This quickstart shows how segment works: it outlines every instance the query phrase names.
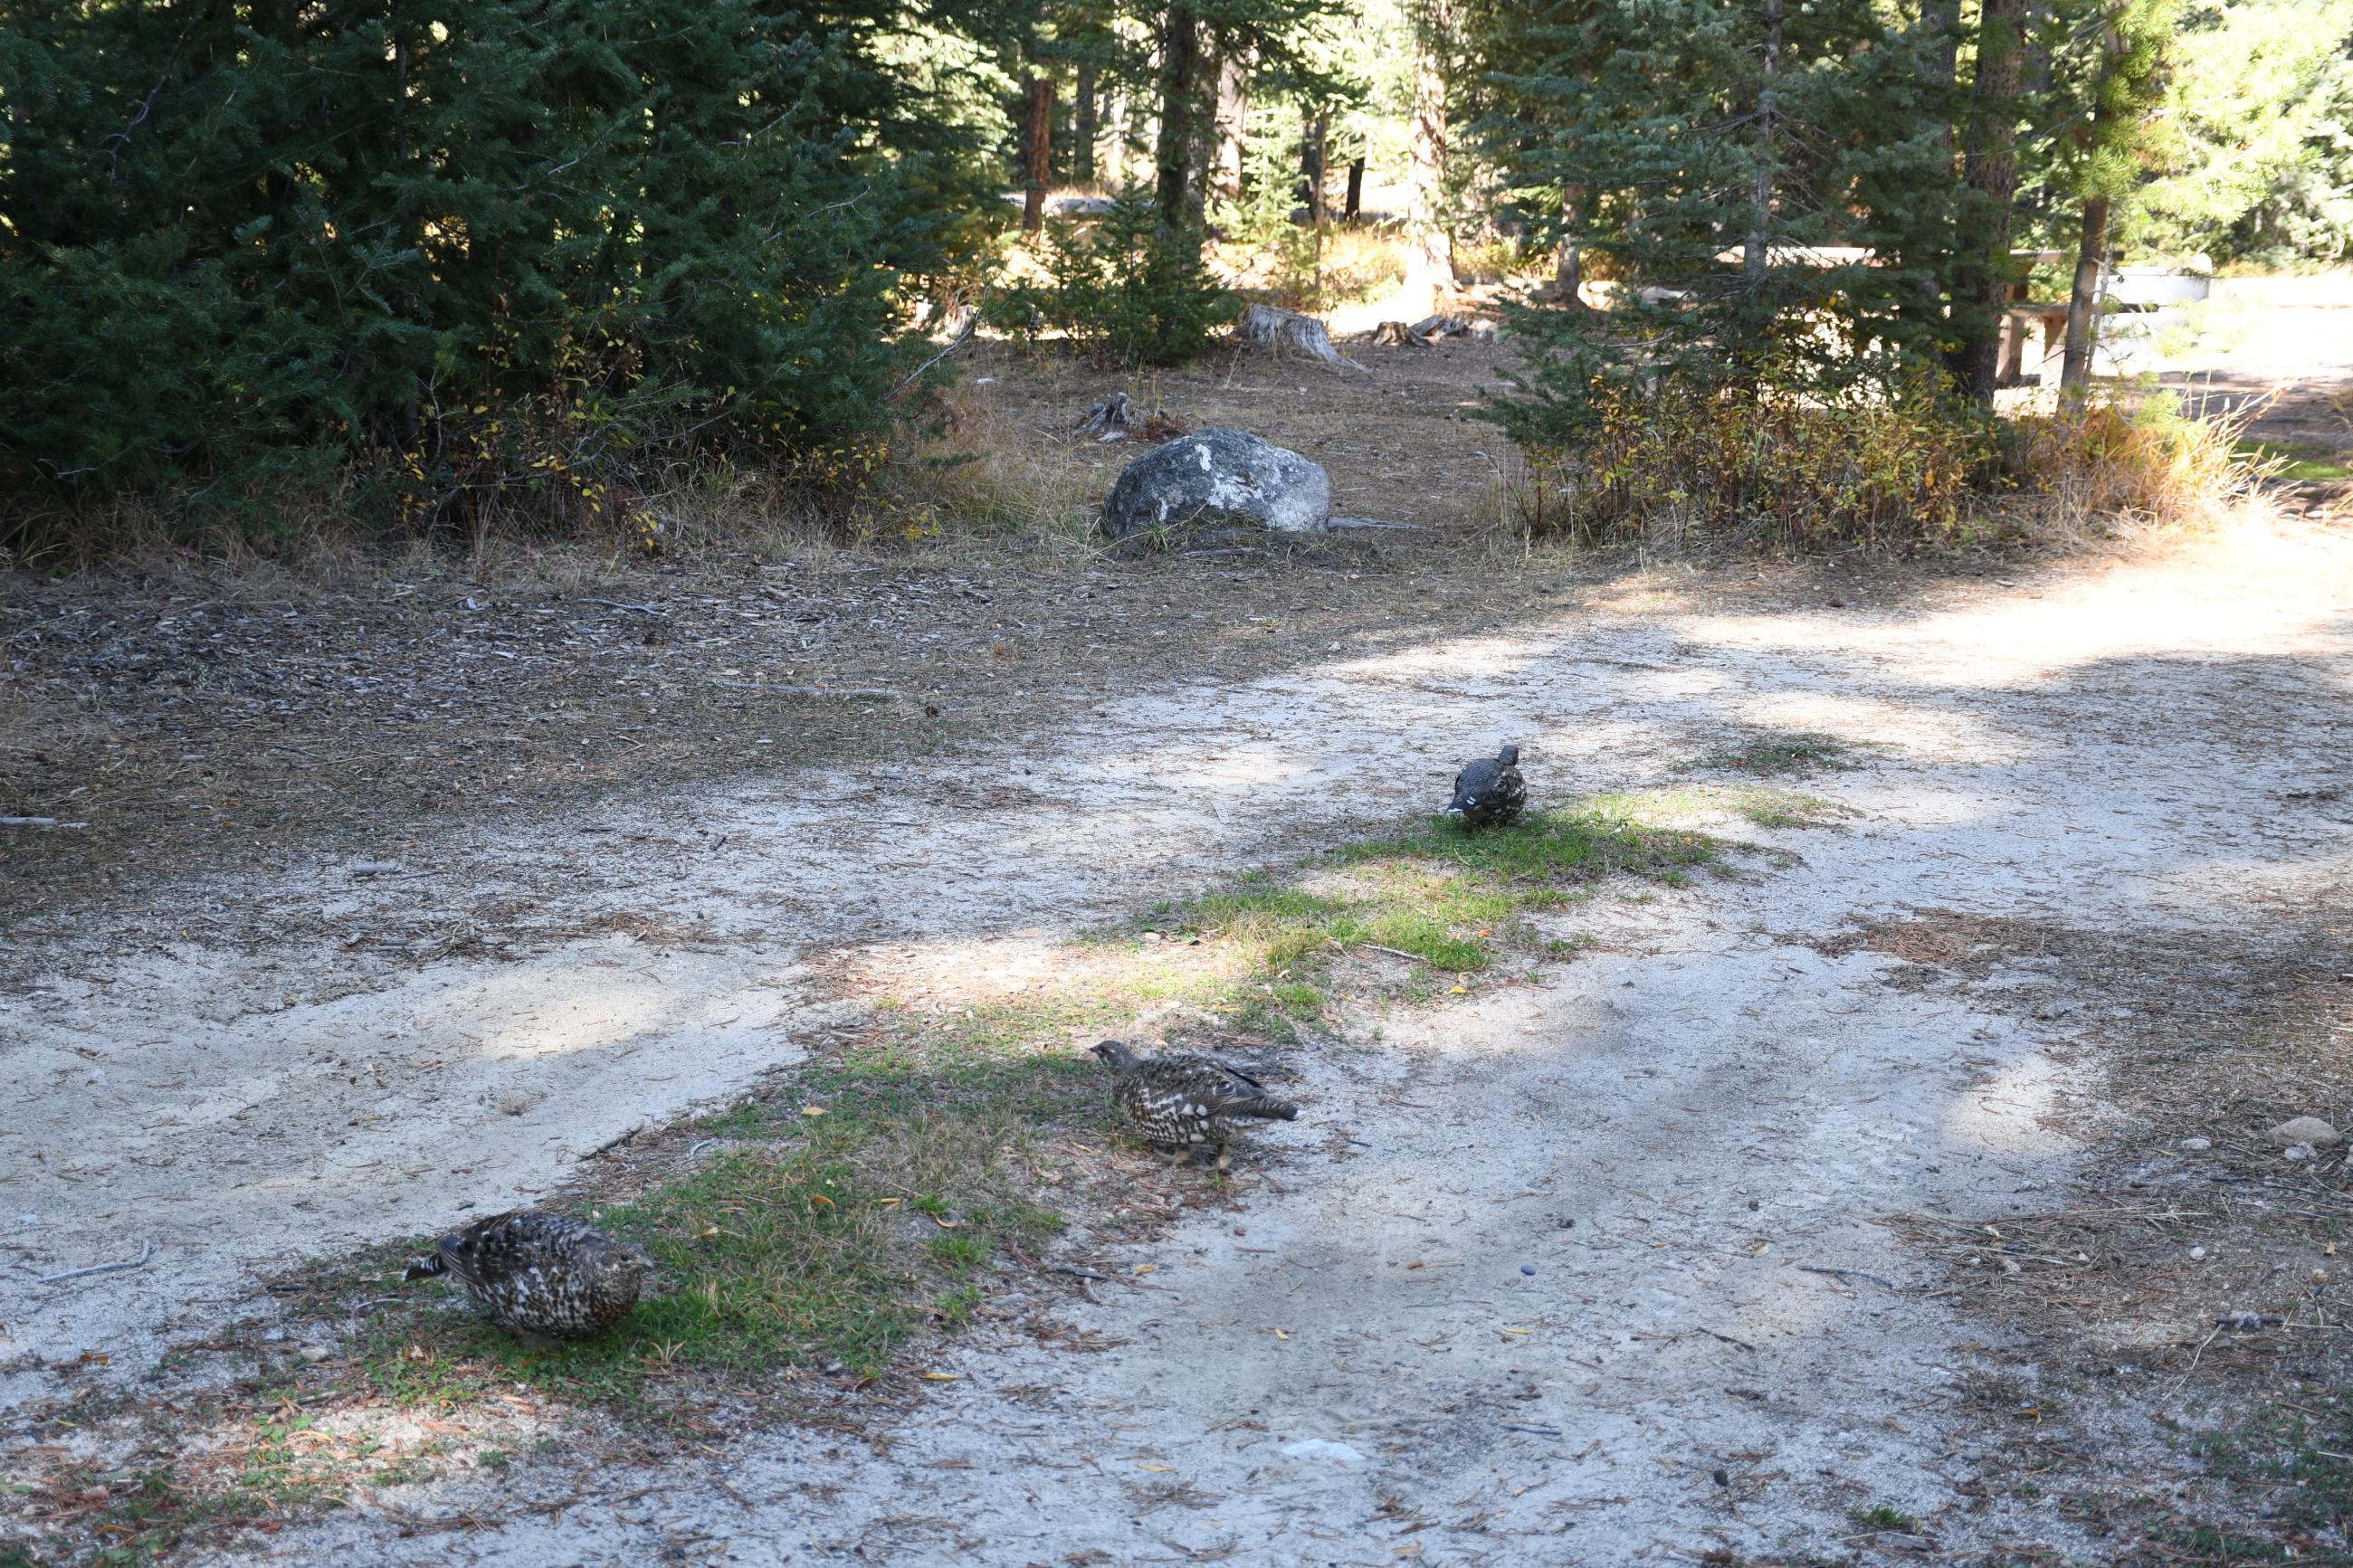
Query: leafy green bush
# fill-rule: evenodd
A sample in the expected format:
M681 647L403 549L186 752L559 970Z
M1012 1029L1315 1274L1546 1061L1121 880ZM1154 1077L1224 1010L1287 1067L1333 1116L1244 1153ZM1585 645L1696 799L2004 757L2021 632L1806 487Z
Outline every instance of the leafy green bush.
M375 476L378 496L420 521L469 521L487 512L578 513L690 448L807 449L876 431L906 362L896 280L939 266L978 175L974 138L926 113L917 89L877 62L879 6L859 1L813 16L790 0L485 0L467 7L396 0L365 9L156 2L0 10L0 483L18 500L164 488L197 510L225 507L266 516L274 496L341 468Z
M1190 241L1166 233L1147 191L1133 187L1120 195L1111 210L1094 221L1050 224L1041 261L1045 278L1016 283L1002 292L993 310L999 324L1022 331L1048 325L1063 330L1102 359L1119 363L1175 364L1198 354L1214 331L1234 320L1236 298L1212 278L1200 260L1198 236Z

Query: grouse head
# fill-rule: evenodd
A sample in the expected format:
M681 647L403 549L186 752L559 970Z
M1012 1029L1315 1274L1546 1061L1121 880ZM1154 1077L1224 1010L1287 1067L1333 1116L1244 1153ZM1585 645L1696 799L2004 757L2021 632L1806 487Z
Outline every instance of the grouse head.
M1501 767L1512 767L1516 765L1518 759L1518 749L1516 745L1506 744L1499 751L1496 760Z
M1121 1041L1106 1039L1091 1047L1092 1054L1095 1055L1115 1072L1126 1070L1134 1068L1137 1062L1135 1056Z

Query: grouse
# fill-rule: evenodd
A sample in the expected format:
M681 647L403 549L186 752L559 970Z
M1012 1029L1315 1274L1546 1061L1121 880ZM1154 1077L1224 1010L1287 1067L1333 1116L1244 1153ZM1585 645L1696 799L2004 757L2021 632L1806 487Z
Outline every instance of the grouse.
M1091 1048L1113 1070L1114 1100L1132 1126L1157 1149L1172 1154L1172 1164L1184 1163L1198 1146L1208 1144L1217 1149L1217 1169L1226 1170L1237 1120L1294 1121L1299 1107L1269 1095L1261 1084L1231 1067L1204 1056L1185 1054L1140 1058L1118 1040L1105 1040Z
M438 1239L432 1253L406 1268L406 1280L451 1274L462 1282L470 1300L498 1324L530 1338L583 1337L610 1327L631 1310L655 1267L649 1256L635 1245L618 1241L580 1220L549 1211L530 1208L483 1218Z
M1466 827L1505 826L1517 819L1526 802L1525 784L1517 767L1518 747L1505 744L1493 760L1482 759L1467 764L1458 774L1447 815L1460 818Z

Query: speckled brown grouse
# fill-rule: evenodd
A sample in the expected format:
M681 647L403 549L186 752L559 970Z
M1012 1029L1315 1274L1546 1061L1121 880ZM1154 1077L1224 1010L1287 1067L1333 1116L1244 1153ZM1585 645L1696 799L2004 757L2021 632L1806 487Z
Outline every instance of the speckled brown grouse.
M654 1270L652 1259L638 1247L617 1240L579 1219L543 1210L521 1210L481 1219L438 1239L433 1253L408 1267L406 1279L451 1274L462 1282L470 1300L498 1324L528 1337L575 1338L594 1334L612 1326L630 1310Z
M1295 1104L1270 1096L1261 1083L1217 1059L1189 1053L1140 1058L1120 1041L1105 1040L1092 1048L1113 1073L1113 1099L1132 1127L1153 1146L1181 1163L1204 1144L1217 1150L1217 1169L1227 1169L1237 1121L1293 1121L1299 1112Z
M1468 827L1501 826L1515 821L1525 805L1525 784L1517 766L1518 747L1505 744L1495 758L1474 761L1460 771L1446 815L1457 817Z

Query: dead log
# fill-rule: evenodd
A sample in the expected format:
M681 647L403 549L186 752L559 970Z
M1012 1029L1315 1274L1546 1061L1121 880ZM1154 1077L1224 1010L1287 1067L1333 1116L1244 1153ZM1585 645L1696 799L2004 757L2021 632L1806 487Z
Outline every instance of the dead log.
M1124 393L1114 393L1108 400L1090 406L1076 426L1081 432L1095 436L1102 443L1124 439L1133 431L1135 422L1130 401Z

